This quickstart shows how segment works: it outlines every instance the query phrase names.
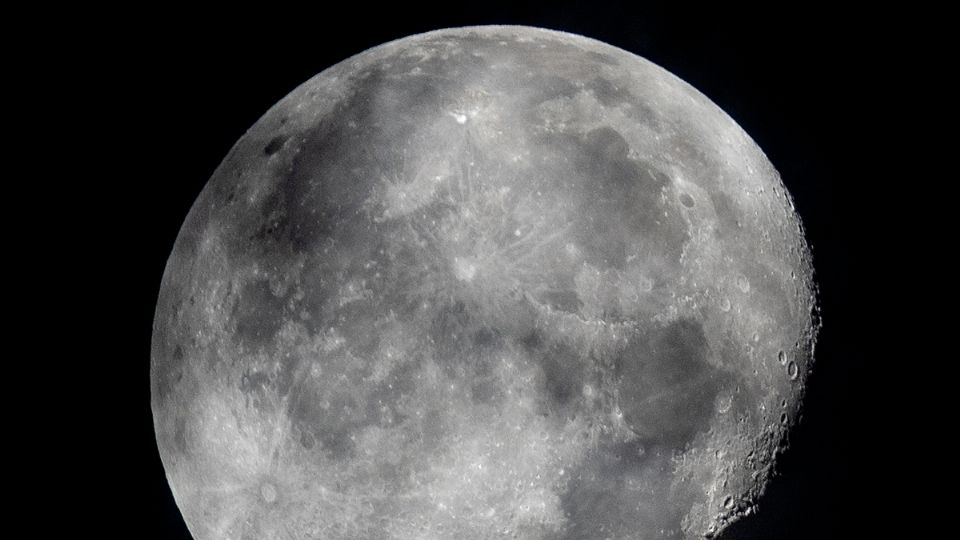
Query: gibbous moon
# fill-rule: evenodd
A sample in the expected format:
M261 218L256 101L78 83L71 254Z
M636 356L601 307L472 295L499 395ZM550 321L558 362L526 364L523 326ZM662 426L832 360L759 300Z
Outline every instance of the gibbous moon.
M818 328L811 257L793 204L773 166L743 130L706 97L663 69L626 51L576 35L524 27L471 27L412 36L368 50L319 73L276 104L235 144L189 212L166 266L155 316L151 365L152 403L158 447L172 491L192 535L198 539L671 539L712 537L754 508L799 411Z

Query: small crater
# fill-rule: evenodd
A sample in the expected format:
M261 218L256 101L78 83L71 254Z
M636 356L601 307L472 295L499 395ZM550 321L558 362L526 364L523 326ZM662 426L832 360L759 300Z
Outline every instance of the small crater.
M729 411L732 405L733 399L731 395L723 395L718 399L717 404L717 412L723 414Z
M305 432L301 435L300 442L303 447L308 450L312 449L315 445L315 438L309 432Z
M458 257L454 259L454 271L458 280L468 282L472 281L472 280L476 274L477 268L476 264L471 259Z
M745 293L749 292L750 288L750 284L746 277L740 274L737 279L737 285L740 290Z
M781 365L786 365L787 363L787 357L785 351L781 350L778 354L778 360Z
M262 498L266 503L271 504L276 501L277 497L277 493L276 488L271 482L266 482L261 485L260 494Z
M723 507L728 510L733 508L734 504L733 497L729 495L728 494L723 501Z
M686 193L682 193L679 198L682 205L688 208L693 207L695 203L693 199L690 195Z
M790 361L787 367L787 372L790 380L796 380L798 376L799 371L798 366L795 361Z
M726 312L728 312L731 308L731 303L729 299L730 298L724 297L720 300L720 306L721 311Z

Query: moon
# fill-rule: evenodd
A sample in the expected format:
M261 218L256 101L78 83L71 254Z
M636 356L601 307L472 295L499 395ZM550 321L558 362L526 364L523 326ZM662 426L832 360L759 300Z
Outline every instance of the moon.
M312 78L273 106L233 147L191 207L166 265L155 313L151 359L151 396L157 444L172 492L192 535L198 539L462 539L709 538L754 510L800 411L818 328L812 258L792 202L774 167L750 137L710 100L669 72L627 51L581 36L528 27L492 26L440 30L393 41L343 61Z

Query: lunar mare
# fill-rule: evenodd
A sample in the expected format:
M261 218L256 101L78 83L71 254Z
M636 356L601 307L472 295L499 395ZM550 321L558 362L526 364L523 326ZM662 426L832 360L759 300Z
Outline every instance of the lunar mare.
M811 260L798 217L776 171L753 141L706 97L664 70L630 53L584 37L525 27L477 27L436 31L391 42L337 64L300 86L268 111L234 146L191 208L166 266L156 311L151 362L152 403L158 446L174 497L195 539L709 538L754 507L798 412L818 330Z

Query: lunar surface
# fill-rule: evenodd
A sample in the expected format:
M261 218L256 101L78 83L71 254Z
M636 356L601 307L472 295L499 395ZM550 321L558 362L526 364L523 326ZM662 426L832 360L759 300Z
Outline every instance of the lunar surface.
M196 539L708 539L754 508L799 411L818 326L811 257L793 204L772 164L733 120L689 85L640 57L585 37L525 27L474 27L416 35L369 50L319 73L274 106L236 143L190 210L165 268L155 317L151 365L152 405L158 446L173 495Z

